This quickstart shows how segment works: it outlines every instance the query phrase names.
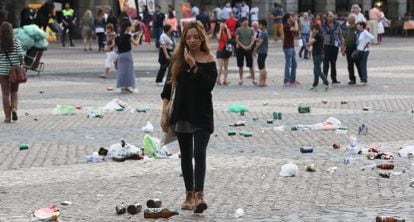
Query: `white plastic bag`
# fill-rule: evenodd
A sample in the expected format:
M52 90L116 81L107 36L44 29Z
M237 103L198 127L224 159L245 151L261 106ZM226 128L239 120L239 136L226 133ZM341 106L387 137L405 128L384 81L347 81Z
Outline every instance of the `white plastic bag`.
M108 151L108 155L110 158L114 157L118 157L122 158L127 157L131 157L134 155L142 155L142 150L133 145L123 142L120 143L114 144L109 147Z
M145 133L153 133L154 129L154 127L150 121L147 121L145 126L140 129Z
M115 111L120 109L124 109L128 108L128 104L125 102L118 99L113 99L112 101L108 103L103 107L101 109L105 111Z
M298 169L297 165L296 165L292 163L287 163L289 164L286 164L281 167L281 171L280 171L279 175L285 177L292 177L297 175L299 170Z
M414 156L414 146L407 146L403 147L403 148L399 150L399 155L402 157L409 158L413 158Z

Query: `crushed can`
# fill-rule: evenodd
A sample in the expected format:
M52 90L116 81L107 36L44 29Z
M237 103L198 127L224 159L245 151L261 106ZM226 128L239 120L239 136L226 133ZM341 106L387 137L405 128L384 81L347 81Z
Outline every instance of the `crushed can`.
M278 113L277 112L273 112L272 116L273 114L273 119L276 120L278 119Z
M120 215L120 214L124 214L126 212L126 208L122 203L121 205L117 205L115 208L116 213Z
M133 215L138 213L142 211L142 205L138 203L130 205L129 205L126 210L127 210L128 213Z
M367 135L368 133L368 127L364 124L362 124L362 125L358 127L358 135Z
M282 113L280 112L276 114L278 115L277 116L279 120L282 120Z
M303 146L300 148L300 152L303 153L312 153L313 151L313 147L311 146Z
M267 124L273 124L273 119L268 119L267 122Z
M148 208L161 208L162 203L160 199L150 199L148 200L147 200L146 204Z
M304 105L302 105L298 107L298 112L301 113L310 113L311 111L310 106L306 105L307 106Z
M237 134L237 132L235 131L227 131L227 135L229 136L233 136Z
M244 116L245 115L245 111L243 110L241 110L240 113L241 116Z

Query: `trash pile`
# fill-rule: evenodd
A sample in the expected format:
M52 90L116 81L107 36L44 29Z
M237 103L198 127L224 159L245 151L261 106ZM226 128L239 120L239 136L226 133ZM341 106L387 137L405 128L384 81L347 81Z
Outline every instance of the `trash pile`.
M146 203L147 207L144 211L144 218L149 219L162 219L160 218L166 219L179 214L177 211L173 211L162 207L162 203L160 199L149 199ZM142 205L138 203L131 204L126 207L123 203L116 206L115 209L116 214L121 215L126 213L127 212L131 215L135 215L141 212L142 212Z
M41 50L45 50L47 49L49 44L47 40L47 33L45 32L36 25L32 24L33 25L28 25L18 28L13 29L14 35L17 40L21 43L23 49L27 51L28 50L33 47L38 49Z

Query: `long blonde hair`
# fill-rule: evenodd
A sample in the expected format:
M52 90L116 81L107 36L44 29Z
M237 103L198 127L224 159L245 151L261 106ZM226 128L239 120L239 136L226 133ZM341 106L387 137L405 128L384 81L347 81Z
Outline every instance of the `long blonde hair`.
M208 38L203 26L201 22L197 21L192 21L187 23L184 27L182 37L180 41L179 45L175 50L172 56L171 61L171 65L170 69L171 75L171 82L174 86L175 85L177 81L177 77L179 76L181 72L185 70L186 63L184 58L184 54L186 43L186 36L189 29L194 28L195 28L200 36L201 43L200 50L203 52L210 54L210 49L208 45Z

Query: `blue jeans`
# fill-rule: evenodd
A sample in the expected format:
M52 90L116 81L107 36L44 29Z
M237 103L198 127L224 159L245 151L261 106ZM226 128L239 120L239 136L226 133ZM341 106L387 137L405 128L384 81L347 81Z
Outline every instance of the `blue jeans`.
M357 64L359 65L359 69L361 74L360 79L361 77L361 82L367 82L367 62L369 54L369 51L363 51L365 52L361 52L361 55Z
M314 79L313 86L315 87L317 86L319 82L319 79L320 77L325 85L329 85L329 83L325 74L322 72L321 65L323 61L323 55L313 55L312 58L313 58L314 70Z
M308 58L308 50L306 48L306 44L308 43L309 39L309 34L305 33L301 33L301 37L303 45L300 50L299 53L300 58L302 55L303 50L304 52L303 58L304 56L304 58Z
M285 84L291 82L295 82L296 80L296 72L297 64L295 56L295 52L294 48L285 48L287 49L282 49L284 50L285 58L285 63L284 82Z

